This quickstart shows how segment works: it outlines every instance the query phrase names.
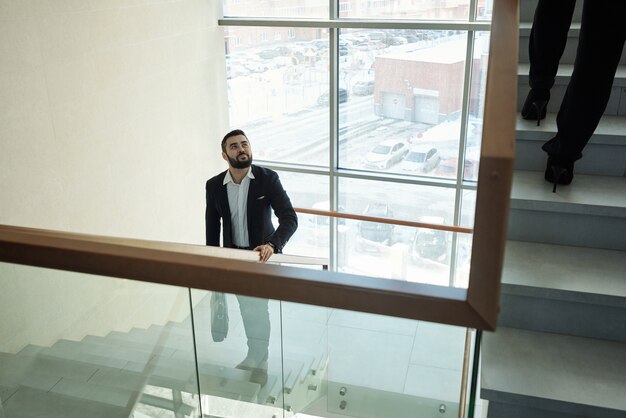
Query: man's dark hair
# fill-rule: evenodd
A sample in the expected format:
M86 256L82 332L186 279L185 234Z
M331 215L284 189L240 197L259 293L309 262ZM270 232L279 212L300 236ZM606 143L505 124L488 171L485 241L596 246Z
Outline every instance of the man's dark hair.
M228 138L239 135L242 135L247 138L247 137L244 132L240 129L235 129L226 134L222 140L221 145L222 150L225 154L226 152L226 142Z

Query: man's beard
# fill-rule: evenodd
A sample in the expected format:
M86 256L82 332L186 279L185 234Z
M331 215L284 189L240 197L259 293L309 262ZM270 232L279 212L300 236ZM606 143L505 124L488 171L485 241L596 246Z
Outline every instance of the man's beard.
M238 169L242 169L250 167L252 163L252 157L253 156L249 155L247 160L241 161L235 158L231 158L230 156L227 156L230 164L233 168Z

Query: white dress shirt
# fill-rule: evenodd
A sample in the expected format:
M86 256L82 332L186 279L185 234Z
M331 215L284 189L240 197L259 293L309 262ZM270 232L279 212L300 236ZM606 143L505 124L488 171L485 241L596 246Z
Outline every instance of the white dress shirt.
M250 167L248 172L242 180L240 184L236 184L232 178L230 171L227 171L223 182L227 187L228 202L231 215L232 233L233 244L239 247L249 247L249 236L247 226L247 200L250 181L255 178Z

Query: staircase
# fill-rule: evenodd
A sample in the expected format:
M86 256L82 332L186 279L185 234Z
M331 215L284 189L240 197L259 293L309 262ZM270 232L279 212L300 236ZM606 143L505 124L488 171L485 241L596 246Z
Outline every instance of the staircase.
M484 334L482 354L481 397L488 400L488 418L507 418L626 417L626 69L626 51L622 56L609 104L597 130L584 152L584 158L576 163L574 180L571 186L559 186L555 194L543 179L546 157L539 147L556 133L555 117L572 70L576 49L582 4L578 1L570 36L548 107L548 115L538 128L535 122L517 119L516 163L511 198L511 207L497 332ZM522 0L520 15L520 60L518 78L518 111L528 93L528 69L527 46L536 1Z
M180 323L171 322L162 326L153 325L147 329L135 328L128 332L114 331L103 337L88 335L80 341L60 340L49 347L29 345L16 354L0 353L0 409L7 418L46 417L50 418L95 417L183 417L198 414L198 385L190 318ZM246 356L245 338L240 335L239 311L231 311L231 327L228 338L223 343L212 343L209 328L201 328L208 322L209 298L205 295L194 311L197 335L199 384L203 397L203 412L205 417L297 417L293 411L301 410L321 397L327 357L326 352L311 344L300 346L285 334L283 349L277 348L281 341L271 342L267 385L250 382L250 373L233 367ZM231 309L237 306L234 296L230 304ZM273 324L278 324L279 318L272 318Z

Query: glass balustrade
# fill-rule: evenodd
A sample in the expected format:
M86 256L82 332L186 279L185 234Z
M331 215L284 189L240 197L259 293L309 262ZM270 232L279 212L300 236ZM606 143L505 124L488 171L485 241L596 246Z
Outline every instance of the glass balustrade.
M0 414L3 418L28 417L68 418L73 417L199 417L198 386L191 321L188 289L150 283L5 263L0 263L0 304L2 311L0 318Z
M465 328L399 318L280 301L245 298L227 294L229 321L228 334L223 341L214 342L211 331L211 292L193 290L192 294L200 372L206 367L221 367L240 385L231 387L241 392L221 393L203 384L204 378L200 379L204 413L210 416L229 417L334 417L343 416L364 418L411 417L447 417L470 416L465 412L459 415L462 389L466 391L464 410L468 401L468 370L463 374L464 367L471 367L471 347L466 340L468 334ZM242 310L250 309L247 304L264 304L268 305L270 332L250 329L251 324L266 326L257 318L243 320ZM267 347L267 360L254 354L255 344ZM267 378L259 380L258 369L264 369ZM225 378L220 381L224 388L232 383ZM262 335L269 335L269 341L262 341Z
M201 417L253 417L257 418L350 416L362 418L411 417L458 417L462 390L468 387L464 366L472 362L466 341L466 328L302 304L227 294L228 331L224 339L213 333L211 318L212 292L0 262L0 280L4 286L0 298L4 314L0 320L0 396L3 418L27 416L66 417ZM263 321L265 311L270 322Z

